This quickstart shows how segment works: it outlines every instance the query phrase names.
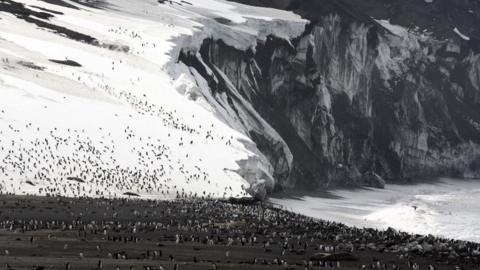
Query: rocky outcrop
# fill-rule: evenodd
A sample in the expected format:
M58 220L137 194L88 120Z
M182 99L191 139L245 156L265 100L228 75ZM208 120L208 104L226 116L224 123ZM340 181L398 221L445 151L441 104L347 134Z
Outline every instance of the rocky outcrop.
M480 158L476 158L476 159L469 163L469 164L465 171L464 176L464 177L474 179L480 179Z
M369 172L365 173L362 180L363 180L360 184L370 187L384 189L386 184L386 182L382 177L377 174L373 172Z
M312 22L298 38L291 40L271 36L248 50L240 50L217 39L206 39L199 50L190 49L182 51L178 59L205 80L219 104L234 111L240 126L246 131L269 162L278 187L287 188L297 187L312 188L321 186L365 184L381 188L384 181L407 181L421 177L440 176L471 176L480 152L480 55L476 51L474 39L466 40L455 34L445 37L417 29L397 26L381 20L372 20L368 14L352 12L352 8L337 2L324 1L321 12L312 14L296 6ZM278 1L275 5L293 9L294 1Z

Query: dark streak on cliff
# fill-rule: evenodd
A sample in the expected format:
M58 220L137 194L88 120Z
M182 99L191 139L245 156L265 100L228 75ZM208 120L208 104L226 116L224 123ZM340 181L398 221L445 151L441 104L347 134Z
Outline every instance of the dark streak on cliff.
M331 1L326 0L314 1L266 1L242 0L242 2L292 10L311 20L302 36L290 41L270 37L251 50L241 51L227 45L221 40L206 39L198 52L183 52L179 60L197 70L207 81L214 95L225 92L230 101L238 91L282 138L293 155L293 162L287 165L284 153L275 148L277 143L257 130L250 131L250 136L275 169L275 177L281 187L311 188L320 186L365 184L378 186L381 177L391 181L410 181L415 178L437 176L461 176L472 177L480 175L475 169L480 151L480 60L474 40L466 42L446 29L447 23L461 15L458 6L445 13L432 13L433 18L450 18L437 24L430 39L419 39L418 30L404 36L398 36L371 18L373 13L381 19L398 9L405 13L416 5L407 0L404 7L388 2L381 8L367 10L377 0L369 0L361 3L355 0ZM472 27L468 33L475 33L475 18L467 17L458 27ZM426 17L416 20L421 27L428 28ZM446 0L431 6L436 11ZM237 112L243 108L235 108L236 102L228 102ZM405 26L406 22L397 17L398 23ZM371 183L371 179L380 179L375 183ZM468 4L461 1L460 6Z

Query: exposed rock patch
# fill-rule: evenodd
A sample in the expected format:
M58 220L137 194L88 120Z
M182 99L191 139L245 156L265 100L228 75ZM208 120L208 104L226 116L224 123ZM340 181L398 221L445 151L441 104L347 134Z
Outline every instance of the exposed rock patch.
M408 181L419 177L442 176L464 176L472 162L480 152L480 60L472 43L448 35L447 41L417 30L393 25L384 20L375 20L361 12L353 14L351 8L323 0L328 3L315 14L298 12L313 20L302 35L292 40L270 36L250 49L244 50L230 46L221 40L206 39L199 50L189 49L181 53L180 60L203 77L214 95L226 99L223 105L232 109L259 149L270 162L277 187L286 188L298 187L309 188L340 185L366 185L382 188L386 181ZM290 0L284 8L299 11Z

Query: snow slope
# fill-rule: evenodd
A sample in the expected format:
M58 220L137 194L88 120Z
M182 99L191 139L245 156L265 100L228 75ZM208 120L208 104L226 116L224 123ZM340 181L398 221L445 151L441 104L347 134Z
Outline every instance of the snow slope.
M198 47L205 37L221 38L229 45L241 48L251 47L271 34L286 38L295 37L302 32L306 22L290 13L269 9L252 8L219 0L174 1L128 0L107 0L98 8L80 3L60 0L0 0L0 183L2 192L26 194L108 197L136 196L165 199L181 196L199 196L222 197L247 195L245 190L251 183L263 181L262 176L271 175L271 170L248 137L234 125L228 115L208 103L209 94L187 67L175 61L182 47ZM241 160L249 160L248 174L256 177L242 178ZM195 88L202 96L191 97Z

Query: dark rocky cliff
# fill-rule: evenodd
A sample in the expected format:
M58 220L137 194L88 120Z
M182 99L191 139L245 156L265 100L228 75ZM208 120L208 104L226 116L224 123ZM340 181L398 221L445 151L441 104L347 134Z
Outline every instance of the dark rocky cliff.
M247 51L237 50L220 40L206 39L199 51L185 50L181 53L179 60L194 69L205 79L214 95L228 97L222 106L229 106L239 115L239 119L251 118L256 125L243 123L257 147L267 158L273 169L278 188L311 188L336 185L380 185L379 176L389 181L411 181L421 177L442 176L479 177L480 131L480 54L476 51L480 9L479 1L400 1L361 0L327 1L266 1L244 0L236 1L293 10L311 21L302 36L290 41L272 36ZM282 139L264 131L260 118L265 121ZM401 25L405 28L393 26L385 22L373 20L372 16L378 19L392 18L391 23ZM456 27L471 38L467 41L452 30Z

